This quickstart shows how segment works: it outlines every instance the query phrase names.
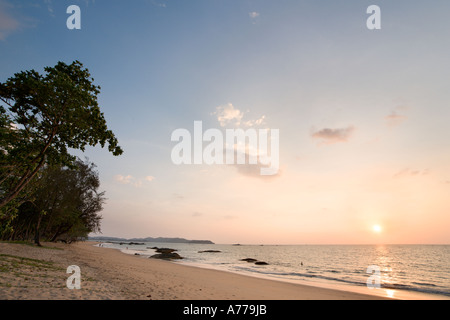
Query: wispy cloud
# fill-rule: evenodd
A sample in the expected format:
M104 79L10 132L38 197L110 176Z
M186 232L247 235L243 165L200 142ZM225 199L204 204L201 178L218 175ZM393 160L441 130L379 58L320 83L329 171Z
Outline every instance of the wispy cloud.
M249 16L253 24L257 24L256 23L260 15L260 13L255 11L251 11L253 12L249 12Z
M2 1L0 1L0 40L4 41L10 34L19 29L20 25L19 21L14 18L8 10L9 6L9 5Z
M117 174L119 175L115 175L114 180L119 183L122 184L127 185L131 185L136 187L140 187L142 186L144 182L151 182L156 178L152 176L146 176L145 178L141 179L136 178L130 175L125 175Z
M394 127L399 125L404 122L408 118L406 114L408 108L404 106L398 106L388 115L383 119L386 121L386 125L390 127Z
M166 3L158 1L152 0L149 2L154 6L162 8L166 8Z
M216 108L216 112L213 114L217 115L217 119L222 127L224 127L229 124L232 124L236 126L239 126L243 117L243 113L239 110L234 107L230 102L226 105L220 106Z
M259 126L265 123L265 116L263 115L262 117L256 120L249 120L244 122L243 125L243 126L248 127Z
M53 7L52 0L44 0L44 3L47 7L47 9L50 14L50 15L54 16L54 11Z
M391 127L399 125L407 119L407 116L400 114L396 111L393 111L392 113L385 117L385 122L386 120L387 125Z
M243 155L246 163L240 164L236 163L229 165L235 167L238 173L248 177L250 177L268 181L281 176L282 172L281 168L277 168L277 173L272 175L261 175L261 169L270 167L268 165L264 164L259 161L259 154L258 150L251 148L247 145L241 145L235 144L232 146L228 146L223 150L224 154L227 153L228 149L233 150L233 152L237 157ZM256 163L252 164L249 159L252 157L257 159Z
M225 127L225 126L229 125L237 127L250 127L257 126L261 125L265 123L265 115L261 116L259 119L253 120L252 119L243 121L244 116L244 112L236 108L230 103L217 107L215 112L212 114L217 116L217 119L221 127Z
M312 138L320 140L322 143L327 144L332 144L337 143L346 142L350 139L356 129L352 126L348 126L350 127L333 129L329 128L325 128L317 131L314 130L311 134Z
M422 176L431 174L429 169L419 170L415 170L408 168L404 168L406 169L403 169L393 175L394 178L398 178L410 176Z

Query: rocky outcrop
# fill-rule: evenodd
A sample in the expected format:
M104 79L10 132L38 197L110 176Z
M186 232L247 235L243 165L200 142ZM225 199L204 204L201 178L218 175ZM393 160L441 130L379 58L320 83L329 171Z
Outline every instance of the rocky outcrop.
M171 260L174 259L184 259L179 254L172 252L170 253L161 253L154 255L150 256L150 258L157 259Z
M168 248L156 248L156 252L159 253L167 254L172 253L176 251L177 251L179 250Z
M157 254L150 256L150 258L159 259L169 260L176 259L184 259L179 254L175 253L176 249L166 248L159 248L155 247L151 249L155 249L158 254Z
M254 263L256 265L268 265L268 263L263 261L258 261L257 259L251 258L245 258L240 260L241 261L245 261L249 263Z
M131 242L127 243L123 242L118 243L121 245L146 245L143 243Z

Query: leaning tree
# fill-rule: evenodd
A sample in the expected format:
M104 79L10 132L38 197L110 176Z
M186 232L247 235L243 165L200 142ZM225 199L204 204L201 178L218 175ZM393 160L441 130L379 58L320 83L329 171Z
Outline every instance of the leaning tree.
M113 132L108 129L105 118L98 105L97 96L100 92L100 87L95 85L88 70L78 60L69 65L59 62L55 67L45 67L45 74L40 74L34 70L19 72L5 82L0 84L0 100L4 105L0 105L0 209L3 213L3 218L7 218L7 210L3 210L22 193L44 165L61 165L72 167L76 159L68 150L72 148L84 151L87 146L108 145L108 149L113 155L117 156L123 153Z

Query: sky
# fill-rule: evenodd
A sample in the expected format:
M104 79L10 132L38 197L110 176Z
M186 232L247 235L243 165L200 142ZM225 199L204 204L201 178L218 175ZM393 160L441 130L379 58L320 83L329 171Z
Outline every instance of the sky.
M429 1L233 0L32 0L24 1L0 0L0 81L4 82L16 72L33 69L42 73L45 67L80 60L101 88L99 105L125 154L115 158L105 149L98 147L72 153L96 164L107 199L102 215L102 235L120 237L178 237L210 240L217 243L267 244L330 244L415 243L450 244L450 59L450 1ZM194 121L202 121L203 129L232 130L279 130L279 169L276 175L261 176L258 164L175 164L171 155L177 143L170 138L176 129L185 129L194 135ZM379 5L381 29L368 29L369 5ZM72 4L80 8L80 29L69 29L66 22L73 14L66 9Z

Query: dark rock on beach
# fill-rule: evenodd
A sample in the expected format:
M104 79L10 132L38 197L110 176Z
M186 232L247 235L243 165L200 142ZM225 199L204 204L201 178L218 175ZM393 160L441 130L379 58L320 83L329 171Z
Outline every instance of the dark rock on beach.
M249 263L255 263L257 265L268 265L268 263L263 261L258 261L257 259L251 258L246 258L244 259L239 260L241 261L245 261Z
M172 253L178 250L174 249L168 248L156 248L156 252L158 253L162 253L164 254L168 253Z
M184 259L179 254L175 253L176 249L166 248L160 248L154 247L151 249L155 249L158 254L157 254L150 256L150 258L161 259L171 260L174 259Z
M127 243L123 242L118 243L121 245L144 245L144 243L131 242Z
M218 250L205 250L201 251L198 251L198 253L219 253L222 251Z
M183 259L183 257L182 257L176 253L172 252L170 253L162 253L151 256L150 258L159 259L171 260L174 259Z

